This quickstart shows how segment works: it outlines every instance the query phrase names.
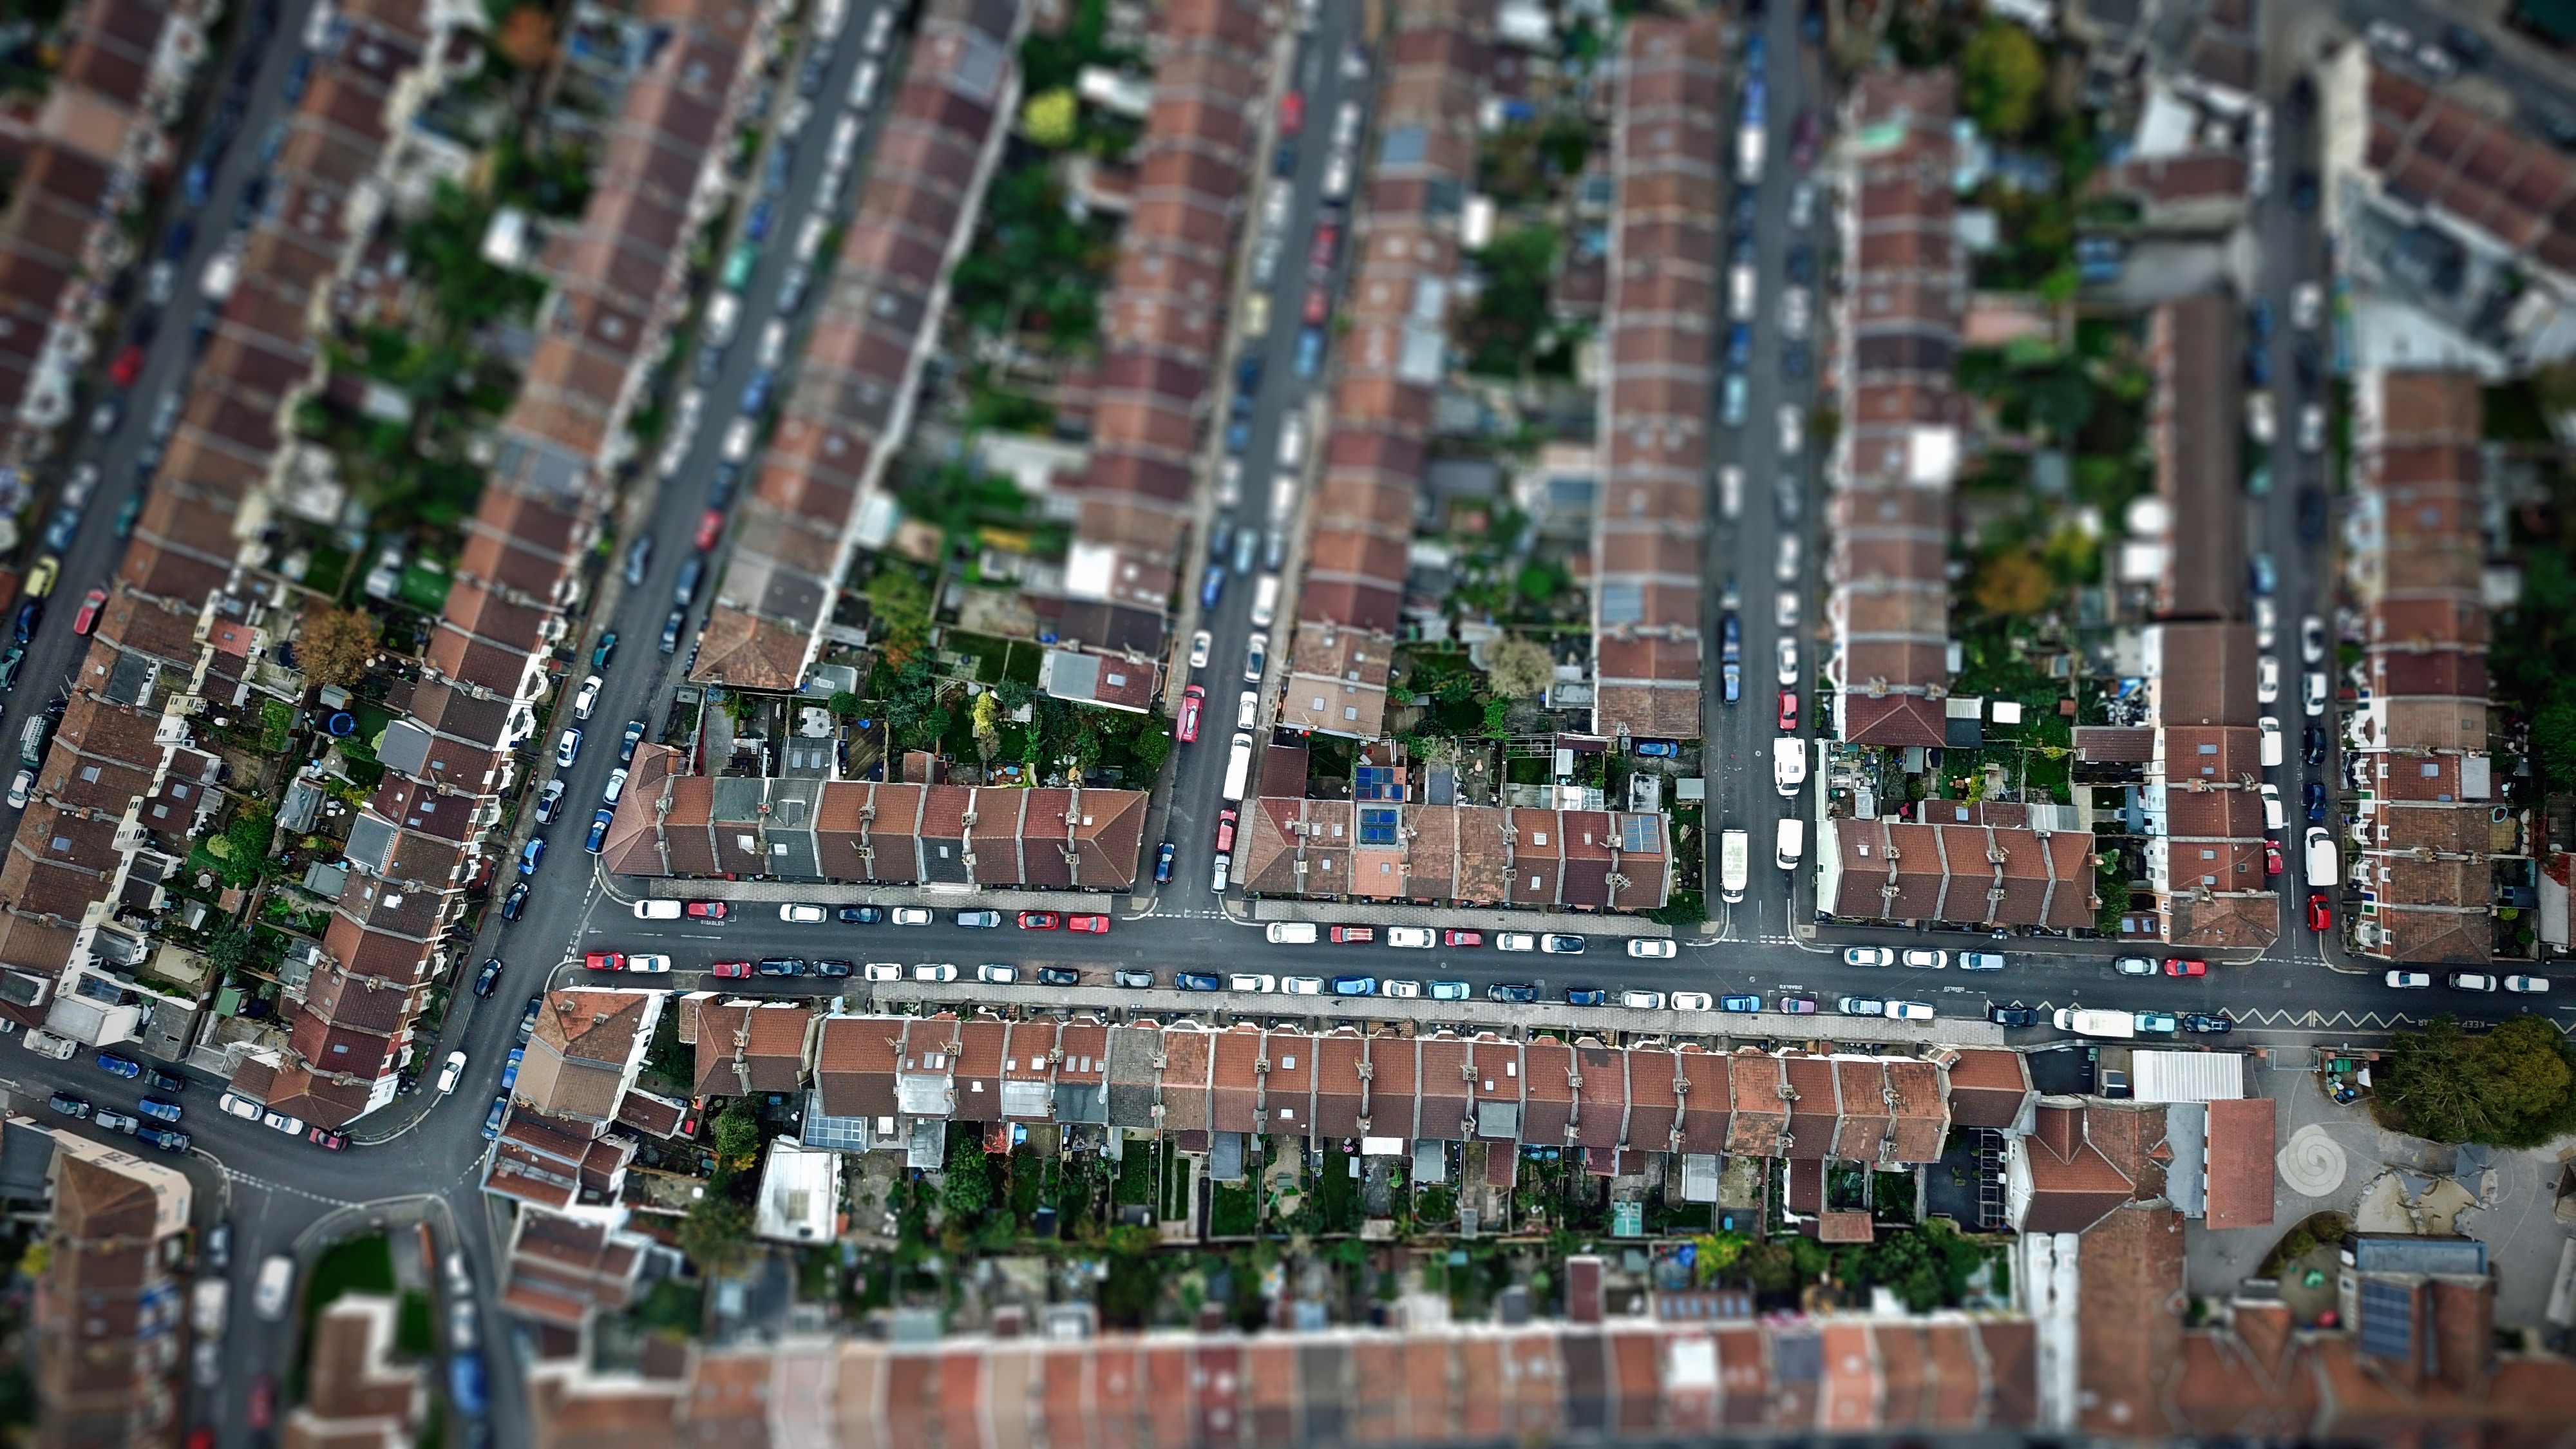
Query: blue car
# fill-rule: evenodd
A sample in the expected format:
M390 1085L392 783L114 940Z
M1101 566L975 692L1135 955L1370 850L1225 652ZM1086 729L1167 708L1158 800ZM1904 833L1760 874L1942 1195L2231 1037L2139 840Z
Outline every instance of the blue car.
M187 1132L166 1128L143 1125L137 1127L134 1135L141 1140L159 1149L175 1153L185 1152L190 1149L192 1139Z
M1727 995L1720 998L1721 1011L1741 1013L1756 1013L1762 1009L1762 997L1751 995Z
M1330 983L1331 993L1337 996L1352 997L1372 996L1376 994L1378 985L1376 977L1363 975L1333 977Z
M510 1092L513 1088L525 1056L525 1047L513 1048L507 1057L505 1069L499 1085L503 1094Z
M763 369L755 372L745 385L739 400L741 414L756 415L766 410L774 384L774 374L769 370Z
M508 1098L504 1096L496 1096L481 1129L481 1135L486 1141L497 1140L498 1136L508 1109Z
M199 160L191 164L186 171L183 184L188 204L193 207L204 207L210 195L211 169L207 161Z
M195 239L195 227L193 221L183 219L173 224L166 234L165 257L174 262L183 260L191 249Z
M478 1352L469 1350L454 1354L449 1361L451 1401L466 1417L480 1419L488 1409L483 1363Z
M765 241L774 223L776 214L776 204L769 198L763 197L755 203L746 221L745 236L753 242Z
M1183 990L1212 992L1222 990L1223 983L1218 976L1204 973L1176 972L1175 981L1178 987Z
M144 1115L167 1123L177 1123L182 1119L183 1109L177 1104L145 1096L138 1104L138 1110Z
M546 841L542 836L530 840L523 846L518 867L519 873L523 876L533 876L545 852Z
M102 1051L96 1058L96 1064L102 1069L120 1078L135 1079L141 1077L143 1069L140 1063L120 1055Z
M1601 988L1566 988L1565 995L1567 1004L1575 1006L1601 1006L1606 1004L1606 991Z
M1215 608L1226 580L1226 569L1222 564L1209 566L1205 574L1202 589L1202 608L1211 610Z
M1638 740L1633 747L1633 752L1640 757L1677 758L1679 754L1679 747L1677 742L1666 740Z
M68 508L60 508L52 515L43 534L44 551L58 554L67 551L77 534L81 521L81 512Z
M1319 329L1308 328L1301 331L1297 341L1294 363L1297 376L1301 379L1311 379L1319 372L1323 339Z
M595 812L585 840L585 850L595 855L602 852L605 834L613 819L613 810L599 807Z
M2328 793L2322 782L2313 779L2306 782L2304 789L2304 801L2307 820L2311 823L2321 823L2326 819L2328 804Z
M1726 370L1740 372L1749 369L1751 336L1749 324L1740 322L1732 325L1729 332L1726 357Z
M2271 596L2277 588L2277 570L2272 556L2268 553L2257 553L2251 561L2251 583L2253 593L2259 596Z
M1159 846L1154 870L1154 879L1158 884L1169 883L1171 878L1177 849L1173 842L1166 841Z

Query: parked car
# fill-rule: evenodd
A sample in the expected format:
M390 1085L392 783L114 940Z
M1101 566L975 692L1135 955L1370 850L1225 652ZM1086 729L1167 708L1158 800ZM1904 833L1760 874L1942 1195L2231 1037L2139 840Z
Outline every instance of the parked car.
M1948 954L1945 950L1928 948L1910 948L1903 951L1900 958L1905 967L1923 969L1945 969L1948 964Z
M1574 1006L1601 1006L1607 1004L1607 993L1604 989L1589 987L1567 987L1564 993L1566 1004Z
M1651 959L1670 959L1678 955L1678 946L1673 940L1660 938L1636 937L1626 941L1626 954L1632 958Z
M1543 953L1569 955L1585 953L1587 939L1579 935L1561 934L1547 934L1540 939L1539 948Z
M1488 985L1486 992L1487 1000L1509 1004L1535 1004L1539 998L1538 986L1530 983L1497 982Z
M2550 984L2546 978L2528 975L2508 975L2503 980L2503 986L2507 992L2521 994L2547 994Z
M800 924L819 924L827 920L827 912L823 906L804 903L784 903L778 909L779 919L784 922Z
M2159 968L2153 959L2145 956L2122 956L2114 959L2113 965L2119 974L2138 976L2157 974Z
M1081 976L1078 970L1060 967L1041 967L1037 973L1039 984L1062 987L1077 986L1081 984Z
M1867 1017L1884 1017L1886 1010L1886 1002L1879 998L1857 995L1845 995L1837 998L1836 1009L1844 1015Z
M978 928L999 928L1004 920L1000 911L987 909L958 911L954 922L959 927Z
M2205 960L2186 958L2168 958L2163 964L2163 974L2169 977L2205 977L2207 973L2207 964Z
M1895 964L1898 955L1892 948L1865 946L1846 947L1843 953L1844 964L1854 966L1886 966Z
M846 905L838 908L837 915L840 922L847 924L875 924L885 921L884 909L874 906Z
M2431 987L2432 979L2429 973L2391 969L2383 973L2385 986L2398 989L2423 989Z
M497 956L486 960L478 972L472 988L474 994L479 998L489 998L495 991L503 973L503 961Z
M2224 1014L2187 1013L2181 1017L2182 1031L2198 1034L2222 1034L2232 1030L2232 1019Z
M2011 1027L2030 1027L2038 1024L2039 1016L2037 1009L2016 1004L2009 1006L1990 1003L1986 1011L1989 1021L1999 1025Z
M1481 932L1470 930L1445 930L1442 936L1442 944L1447 947L1456 948L1475 948L1483 945L1483 936Z

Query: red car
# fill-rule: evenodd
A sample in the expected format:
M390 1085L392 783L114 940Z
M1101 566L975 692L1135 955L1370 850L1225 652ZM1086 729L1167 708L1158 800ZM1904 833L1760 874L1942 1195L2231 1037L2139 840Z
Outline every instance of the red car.
M1799 706L1799 695L1793 690L1782 690L1779 695L1778 728L1784 732L1793 732L1797 729Z
M191 1430L186 1440L186 1449L215 1449L216 1440L214 1432L210 1426L199 1425Z
M2283 858L2277 843L2267 839L2265 843L2266 875L2276 876L2282 873L2284 868Z
M1226 854L1232 851L1239 816L1237 810L1229 808L1221 812L1216 836L1215 849L1218 854Z
M1450 947L1467 948L1481 947L1483 941L1482 932L1470 930L1448 930L1443 933L1443 944Z
M727 904L720 901L693 901L684 904L684 914L688 919L719 921L727 919L729 913Z
M1310 250L1310 265L1319 272L1328 272L1333 264L1338 238L1338 228L1330 222L1318 224L1314 232Z
M595 951L586 953L584 963L586 969L596 971L606 971L615 972L624 970L624 956L620 953Z
M275 1421L277 1389L275 1375L263 1373L255 1378L250 1388L247 1407L247 1423L250 1428L263 1431L272 1427Z
M716 978L749 978L754 975L754 967L752 962L746 961L722 961L713 963L709 969L709 974Z
M1059 918L1055 913L1034 911L1020 912L1017 918L1018 928L1025 930L1056 930L1059 925Z
M1205 691L1202 686L1194 684L1186 687L1181 704L1176 729L1176 738L1183 743L1194 743L1198 738Z
M332 1151L345 1150L349 1140L345 1133L334 1132L322 1127L316 1126L309 1129L307 1133L308 1141Z
M1069 930L1076 932L1094 934L1105 934L1109 932L1111 923L1110 917L1106 915L1078 915L1070 918L1067 924Z
M1310 287L1305 299L1303 317L1306 324L1312 326L1320 326L1329 318L1330 298L1327 290L1321 283Z
M712 550L721 534L725 519L723 511L708 507L701 515L695 535L695 547L702 552Z
M2201 977L2207 975L2207 966L2205 961L2197 959L2169 958L2164 963L2164 974L2171 977Z
M140 343L129 343L118 354L109 367L109 377L116 387L130 387L137 378L146 359L146 351Z
M1281 99L1278 132L1282 139L1294 137L1301 133L1304 107L1302 93L1293 90L1284 94Z
M92 588L86 594L73 622L73 632L78 636L87 636L93 631L108 596L104 588Z
M1329 931L1331 942L1338 944L1354 944L1369 943L1375 940L1374 928L1366 926L1332 926Z
M2320 894L2311 894L2307 901L2307 917L2310 930L2322 933L2330 930L2332 926L2331 911L2327 896Z

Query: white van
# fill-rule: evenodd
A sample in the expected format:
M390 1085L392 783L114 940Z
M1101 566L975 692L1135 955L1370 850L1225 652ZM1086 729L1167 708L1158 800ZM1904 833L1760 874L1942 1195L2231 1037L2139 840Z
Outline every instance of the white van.
M1273 623L1281 587L1281 578L1272 573L1258 579L1250 617L1251 624L1257 628L1267 628Z
M633 905L632 911L635 918L641 920L676 920L682 916L682 903L677 900L638 900Z
M2284 748L2281 727L2277 717L2266 715L2258 721L2259 741L2259 759L2263 768L2278 768L2283 762Z
M1772 741L1773 769L1776 790L1783 798L1793 798L1799 794L1807 774L1807 762L1801 738L1794 736L1778 736Z
M1775 864L1780 870L1791 871L1797 869L1803 857L1804 820L1796 818L1784 818L1777 822L1775 840Z
M1730 520L1739 517L1742 509L1744 473L1740 466L1731 464L1721 467L1719 474L1722 517Z
M1299 922L1273 922L1266 927L1267 940L1273 944L1314 944L1318 938L1318 929L1314 924Z
M740 314L740 299L735 293L720 291L708 303L702 328L703 339L710 345L720 347L728 345L733 338Z
M2333 839L2324 827L2310 826L2305 835L2305 869L2308 886L2312 891L2331 892L2338 888L2339 854Z
M1748 322L1753 321L1757 300L1757 287L1755 273L1750 263L1737 263L1729 269L1729 316L1731 321Z
M881 68L876 60L862 62L855 72L847 96L847 104L854 109L865 109L871 104Z
M278 1321L284 1317L295 1275L295 1262L289 1255L275 1253L264 1261L257 1277L254 1294L254 1308L263 1320Z
M1282 421L1278 448L1277 461L1282 468L1294 469L1301 466L1306 439L1306 420L1302 414L1292 411Z

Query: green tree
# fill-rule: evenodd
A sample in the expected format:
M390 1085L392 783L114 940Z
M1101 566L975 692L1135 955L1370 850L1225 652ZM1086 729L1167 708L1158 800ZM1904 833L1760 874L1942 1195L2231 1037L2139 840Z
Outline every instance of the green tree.
M249 962L252 954L249 934L239 930L226 930L217 935L209 942L206 954L209 961L218 971L229 974L239 969Z
M700 1268L702 1276L727 1264L749 1240L754 1221L751 1209L732 1194L729 1183L719 1179L694 1203L676 1233L683 1253Z
M2473 1142L2513 1147L2537 1146L2576 1125L2576 1063L2554 1024L2542 1016L2514 1015L2483 1036L2464 1033L2450 1016L2443 1014L2416 1031L2396 1036L2380 1080L2378 1104L2383 1120L2414 1135L2444 1142Z
M992 1205L994 1194L988 1155L975 1143L967 1142L951 1153L945 1169L941 1200L944 1219L947 1224L973 1226Z
M1052 150L1067 146L1077 137L1080 104L1073 91L1062 87L1036 94L1024 105L1021 117L1021 130L1037 145Z
M1527 369L1550 322L1549 285L1555 272L1560 240L1555 228L1539 224L1506 231L1473 257L1484 276L1475 313L1462 330L1471 372L1493 376L1518 377Z
M747 1164L756 1154L760 1145L761 1126L756 1110L747 1099L736 1099L718 1117L714 1125L713 1140L716 1153L721 1162L736 1166Z
M273 867L269 854L274 831L274 813L266 804L253 803L244 806L224 830L223 877L229 885L246 886L255 882Z
M2022 137L2037 118L2040 99L2047 80L2047 60L2036 41L2022 28L2001 19L1989 19L1968 42L1960 58L1963 104L1987 134L2006 139Z
M1158 713L1147 717L1130 741L1129 749L1134 758L1138 777L1127 782L1132 788L1150 788L1159 775L1173 748L1173 740L1163 716Z
M2071 440L2093 417L2096 406L2093 385L2079 368L2070 364L2054 369L2033 380L2029 397L2032 420L2060 440Z
M857 694L845 690L833 692L826 703L827 710L836 717L853 718L858 716L864 704Z
M2555 791L2576 790L2576 694L2563 694L2542 705L2532 716L2530 733L2533 758Z

